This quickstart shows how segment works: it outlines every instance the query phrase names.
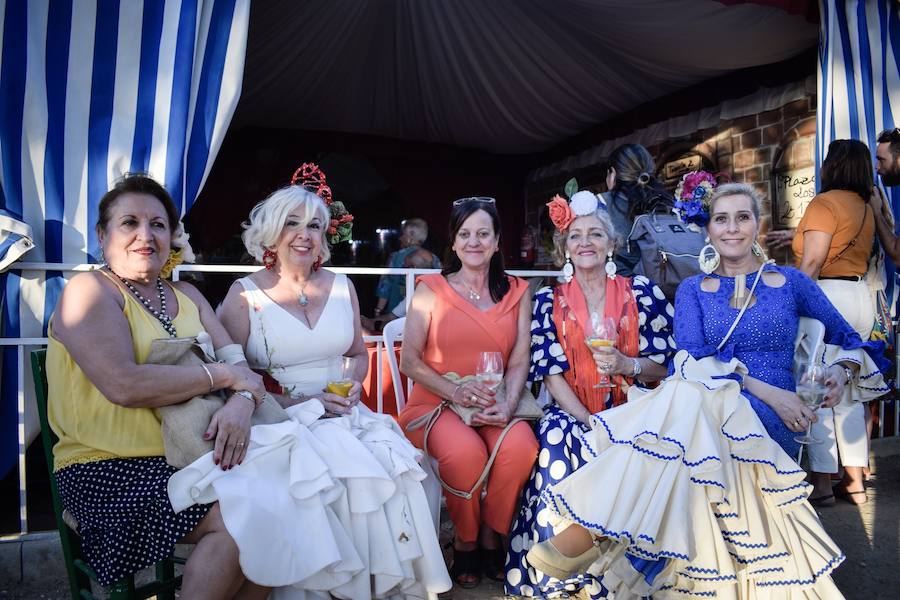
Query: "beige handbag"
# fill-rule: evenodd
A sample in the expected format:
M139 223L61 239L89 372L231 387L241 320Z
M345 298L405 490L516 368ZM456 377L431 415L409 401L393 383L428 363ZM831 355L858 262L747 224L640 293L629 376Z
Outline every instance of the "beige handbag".
M196 396L182 403L155 408L162 423L162 432L166 459L167 463L177 468L183 468L214 448L214 440L204 440L204 435L214 414L223 406L225 402L221 391ZM196 337L184 338L166 338L153 340L146 363L151 364L189 366L215 362L203 342L209 339L207 334ZM263 401L255 410L251 421L252 425L276 423L289 419L288 415L271 395L266 394Z
M494 446L483 470L476 482L469 491L458 490L449 485L440 477L440 473L435 471L442 487L450 493L467 500L471 499L476 491L486 480L504 439L512 426L521 421L536 420L543 416L543 411L530 391L527 387L522 390L516 411L503 429ZM482 409L478 407L463 407L444 399L437 407L428 413L410 422L406 427L407 431L414 431L424 427L423 449L428 456L428 437L431 430L444 408L448 408L457 414L466 425L473 427L480 427L482 423L473 423L471 418ZM457 384L477 380L476 376L469 376L461 377L452 371L443 376ZM505 381L496 392L502 395L505 391Z

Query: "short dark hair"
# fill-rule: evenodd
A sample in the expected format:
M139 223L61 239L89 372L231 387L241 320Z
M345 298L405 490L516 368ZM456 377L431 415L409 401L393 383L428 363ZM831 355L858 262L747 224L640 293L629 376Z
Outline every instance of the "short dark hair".
M163 206L169 221L169 231L174 233L179 217L173 199L163 186L147 174L141 173L127 173L120 179L113 186L100 200L98 211L98 219L96 225L97 231L104 231L110 218L110 212L119 197L127 193L148 194L158 199Z
M895 157L900 156L900 127L894 127L896 128L883 130L878 136L877 141L878 144L888 143L891 154Z
M452 248L456 236L465 221L474 213L479 210L486 212L491 219L495 233L499 236L501 231L499 215L493 202L485 202L473 199L454 205L451 212L450 223L449 247ZM511 288L505 269L502 252L499 250L492 255L489 267L488 280L488 286L493 302L499 302ZM446 276L461 270L462 264L456 253L452 249L448 251L446 265L442 271L442 275Z
M835 140L830 143L827 153L820 170L821 192L825 192L837 189L855 192L867 202L874 186L873 165L870 152L866 144L858 140L847 139L845 140Z

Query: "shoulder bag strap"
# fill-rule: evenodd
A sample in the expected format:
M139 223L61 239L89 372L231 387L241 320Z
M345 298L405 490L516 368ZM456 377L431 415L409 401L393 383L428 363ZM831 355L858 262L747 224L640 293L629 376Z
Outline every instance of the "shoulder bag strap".
M839 253L836 254L832 259L827 261L821 268L820 271L826 267L829 266L835 262L847 251L852 247L856 245L856 241L864 228L869 207L868 203L865 203L864 214L858 231L850 240ZM877 235L873 237L877 237Z

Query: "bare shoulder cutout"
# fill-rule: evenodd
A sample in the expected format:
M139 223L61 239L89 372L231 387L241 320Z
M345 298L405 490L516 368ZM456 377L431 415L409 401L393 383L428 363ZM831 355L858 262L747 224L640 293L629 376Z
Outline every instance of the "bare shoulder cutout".
M781 273L777 271L763 271L762 278L763 282L770 288L780 288L784 286L786 282L786 277Z
M700 288L705 292L714 293L718 291L720 286L720 279L712 277L706 277L701 281Z

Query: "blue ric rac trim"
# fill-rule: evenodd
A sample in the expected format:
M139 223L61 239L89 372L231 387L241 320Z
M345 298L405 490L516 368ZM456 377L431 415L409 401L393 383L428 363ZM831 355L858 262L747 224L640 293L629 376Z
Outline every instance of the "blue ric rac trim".
M724 424L720 428L721 433L726 437L731 440L739 442L744 441L748 439L753 438L763 439L765 436L755 433L750 433L745 436L739 437L730 435L729 433L725 431Z
M884 375L879 371L875 371L867 375L858 375L858 379L863 380L869 379L874 377L877 376Z
M750 534L749 530L739 531L732 532L720 529L720 532L725 536L749 536Z
M713 512L713 516L717 518L723 519L728 518L737 518L739 517L738 513L734 512L728 513L721 513Z
M845 555L841 554L831 560L821 569L813 575L811 579L801 580L797 579L789 580L765 581L759 582L756 584L761 587L792 585L809 585L815 583L818 579L818 578L834 569L837 565L845 559Z
M697 581L736 581L736 576L732 575L723 575L712 577L698 577L687 573L680 570L677 574L683 577Z
M707 461L711 460L722 461L719 457L712 455L703 458L695 462L687 461L684 456L672 456L660 454L636 445L633 440L617 439L611 430L605 419L594 413L594 418L602 424L611 442L615 444L630 445L635 450L658 459L665 460L676 460L680 459L685 465L690 467L697 466ZM684 454L685 447L677 440L667 437L661 438L678 446ZM658 434L650 431L644 431L637 435L649 434L659 439Z
M805 500L808 496L804 493L781 503L777 504L778 507L782 507L799 501Z
M755 571L750 572L749 575L753 576L754 575L759 575L772 572L784 572L783 567L769 567L771 568L766 568Z
M735 546L751 549L759 549L768 548L770 544L762 543L746 543L734 540L727 536L723 534L722 538L727 542Z
M786 551L783 552L746 559L745 559L731 552L728 553L738 562L742 564L752 564L761 561L770 559L779 558L785 557L790 555L790 553Z
M687 555L663 551L657 554L642 549L635 545L635 536L627 531L617 532L609 529L598 523L594 523L584 520L575 513L563 497L548 489L543 493L547 495L553 504L555 513L562 515L567 514L571 519L586 528L598 531L609 537L622 538L627 538L630 544L629 551L643 554L654 559L662 557L677 558L685 560L690 560ZM636 539L642 539L652 544L656 543L654 538L645 534L639 534ZM560 501L566 512L560 510Z
M594 450L591 445L586 439L583 434L578 434L578 437L581 443L582 447L586 448L593 458L597 458L598 454Z
M860 389L867 390L878 392L886 392L891 390L891 388L889 387L871 387L858 385L856 386Z
M705 574L712 574L714 575L719 573L718 569L709 568L705 568L688 565L683 570L693 572Z
M695 483L701 485L708 485L720 487L721 489L725 490L726 488L722 483L710 480L702 479L698 479L691 476L690 480Z
M670 590L674 592L693 596L712 597L716 597L716 592L714 591L694 592L686 589L674 588L670 585L667 585L660 588L660 591Z
M792 470L786 471L780 471L777 467L773 462L762 459L750 459L737 456L738 455L731 454L731 458L732 458L740 462L753 463L767 464L771 466L778 474L785 475L797 474L806 472L801 469Z
M809 485L807 482L803 481L787 488L768 488L764 487L760 490L766 493L775 494L788 491L799 488L805 487Z

